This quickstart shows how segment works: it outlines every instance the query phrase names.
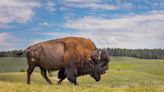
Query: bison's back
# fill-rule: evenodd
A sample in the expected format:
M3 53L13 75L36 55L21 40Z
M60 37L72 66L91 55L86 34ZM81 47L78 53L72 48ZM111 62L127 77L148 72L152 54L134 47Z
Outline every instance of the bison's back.
M59 69L65 66L66 63L75 62L79 63L83 59L91 56L92 52L97 49L95 45L91 40L80 37L65 37L67 38L63 38L52 40L47 41L36 44L31 46L27 51L27 57L30 58L29 63L35 64L49 70L54 70Z
M96 47L94 43L89 39L88 39L81 37L65 37L67 38L63 38L63 39L66 44L69 44L74 43L71 45L75 45L72 47L80 46L87 49L92 50L92 51L96 49Z

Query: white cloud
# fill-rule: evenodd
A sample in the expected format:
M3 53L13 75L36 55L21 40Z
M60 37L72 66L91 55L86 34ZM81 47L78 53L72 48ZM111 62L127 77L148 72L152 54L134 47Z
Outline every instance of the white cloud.
M31 18L36 14L33 11L34 8L39 7L42 5L38 2L33 1L35 0L0 0L0 23L1 27L0 28L3 28L3 26L7 26L8 23L26 23L26 22L31 20Z
M71 8L84 8L104 10L112 10L121 9L128 10L139 9L146 10L152 8L155 10L157 9L158 10L163 8L164 2L161 0L154 0L156 1L150 0L63 0L65 6Z
M11 34L9 33L0 33L0 44L1 42L0 46L5 46L11 44L6 42L11 38Z
M117 7L113 5L106 2L107 3L104 3L100 0L63 0L63 2L65 6L65 7L78 8L86 8L95 9L108 10L112 10L117 9Z
M43 23L39 23L39 25L44 26L49 26L51 25L47 22L41 22Z
M17 40L13 34L9 32L2 32L4 33L0 33L0 50L3 51L11 49L15 46L13 46L17 41L15 40Z
M110 19L95 17L87 16L81 19L77 20L72 20L68 21L65 25L65 27L70 28L82 30L96 30L103 29L107 30L116 29L128 29L130 27L134 27L139 24L142 23L151 21L150 22L154 21L152 22L159 21L164 21L164 13L155 14L153 13L154 14L138 15L134 15L126 16L118 18L114 18Z
M27 47L27 45L28 39L19 38L21 37L16 34L18 33L8 32L0 32L0 51L5 51L18 49L22 49Z
M81 2L90 3L92 2L97 3L102 1L100 0L62 0L65 2L77 2L77 3Z
M55 5L55 1L48 1L45 7L46 7L47 10L51 13L55 12L56 10Z
M153 12L151 13L139 15L130 15L119 17L114 18L110 19L97 17L91 17L91 16L76 20L68 20L66 24L64 25L67 29L68 28L79 30L83 32L82 36L90 38L94 40L96 44L100 47L109 47L132 48L164 48L163 46L164 38L163 40L164 28L164 13L162 12Z

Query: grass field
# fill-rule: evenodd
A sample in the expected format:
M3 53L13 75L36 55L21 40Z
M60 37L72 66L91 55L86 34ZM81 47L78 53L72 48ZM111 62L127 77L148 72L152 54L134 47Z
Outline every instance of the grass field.
M164 60L151 60L139 59L128 57L112 57L109 67L110 68L107 72L107 73L102 76L102 80L100 82L96 82L89 76L83 76L78 78L78 81L79 85L75 86L71 84L66 80L64 81L62 85L56 85L57 80L56 75L56 73L53 73L54 76L49 78L53 81L54 85L49 85L42 77L38 71L38 68L32 75L32 84L27 86L26 81L26 72L19 72L23 69L26 70L27 68L27 63L25 58L0 58L0 92L164 92Z

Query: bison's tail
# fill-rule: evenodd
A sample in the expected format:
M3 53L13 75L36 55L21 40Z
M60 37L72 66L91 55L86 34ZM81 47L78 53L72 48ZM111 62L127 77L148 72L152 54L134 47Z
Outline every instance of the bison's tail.
M28 47L27 49L19 51L17 53L18 56L25 56L27 51L32 47Z

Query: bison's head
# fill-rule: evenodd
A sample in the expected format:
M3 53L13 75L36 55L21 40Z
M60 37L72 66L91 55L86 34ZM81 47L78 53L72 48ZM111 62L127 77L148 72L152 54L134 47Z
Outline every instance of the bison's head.
M108 51L103 49L98 49L94 51L92 55L92 57L91 57L95 64L95 65L92 71L91 76L97 81L99 81L102 73L103 74L104 74L108 68L108 63L110 59L109 56Z

